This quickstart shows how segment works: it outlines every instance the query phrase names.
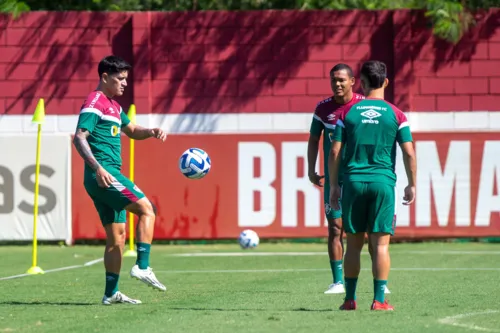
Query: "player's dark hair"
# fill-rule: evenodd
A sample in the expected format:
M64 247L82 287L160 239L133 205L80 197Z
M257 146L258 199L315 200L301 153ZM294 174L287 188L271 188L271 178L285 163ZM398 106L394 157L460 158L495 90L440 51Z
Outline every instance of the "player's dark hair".
M133 67L123 59L117 56L110 55L112 56L107 56L101 60L98 66L98 72L100 79L104 73L111 74L116 74L121 72L130 70Z
M350 77L352 78L354 76L352 68L348 65L343 63L338 63L340 64L336 64L330 71L330 77L334 72L342 70L346 70L349 76Z
M385 63L378 61L372 60L374 61L368 61L363 64L360 73L362 78L364 77L368 84L370 89L377 89L382 87L387 76L387 68Z

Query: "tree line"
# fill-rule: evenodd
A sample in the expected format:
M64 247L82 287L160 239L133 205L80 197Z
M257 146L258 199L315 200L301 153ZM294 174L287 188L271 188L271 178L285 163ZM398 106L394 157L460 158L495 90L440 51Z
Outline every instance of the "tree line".
M214 10L255 10L278 9L313 10L322 9L339 10L358 9L373 10L396 9L416 9L423 10L435 35L452 43L457 43L466 31L475 24L473 13L478 10L496 7L500 7L500 0L61 0L57 1L51 0L0 0L0 12L11 13L16 19L22 12L43 10L54 11L76 10L107 11L191 11Z

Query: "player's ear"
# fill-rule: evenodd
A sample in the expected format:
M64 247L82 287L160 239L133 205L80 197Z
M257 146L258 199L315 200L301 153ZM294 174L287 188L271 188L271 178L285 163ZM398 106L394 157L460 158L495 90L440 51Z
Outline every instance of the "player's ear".
M353 87L355 84L355 77L354 76L350 78L351 84Z
M108 83L109 77L107 73L103 73L101 79L104 83Z
M388 86L389 82L390 81L386 78L384 81L384 87L383 85L384 89Z

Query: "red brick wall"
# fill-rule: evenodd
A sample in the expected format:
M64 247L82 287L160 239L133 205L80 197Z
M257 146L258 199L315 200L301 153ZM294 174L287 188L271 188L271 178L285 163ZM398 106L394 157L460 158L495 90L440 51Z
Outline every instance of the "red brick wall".
M39 97L46 98L49 114L76 114L87 93L97 84L97 64L101 58L110 53L122 56L134 65L129 89L120 101L126 109L133 100L141 113L254 112L310 112L319 99L329 95L328 71L336 62L346 62L357 71L361 62L367 59L384 60L388 65L391 84L386 97L407 111L468 111L479 110L500 111L497 102L500 92L500 10L493 10L478 17L478 25L456 46L437 41L432 36L421 13L408 11L352 12L319 11L315 12L276 11L260 12L140 13L57 13L35 12L14 21L0 15L0 114L31 113Z

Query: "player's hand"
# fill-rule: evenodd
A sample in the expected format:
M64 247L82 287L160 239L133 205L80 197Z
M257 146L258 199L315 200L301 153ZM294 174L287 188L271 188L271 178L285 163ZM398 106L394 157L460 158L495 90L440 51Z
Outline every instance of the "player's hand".
M331 186L330 191L329 202L330 200L330 206L335 210L340 210L339 200L341 195L341 191L340 186L336 185L335 186Z
M155 129L151 129L151 133L152 137L153 137L162 141L163 142L166 140L167 134L166 132L159 128L153 128Z
M403 204L405 205L409 205L413 203L414 202L416 190L414 186L410 186L408 185L404 190L404 195L403 200L404 200Z
M112 182L114 181L114 179L112 175L106 171L103 167L99 167L96 172L96 179L99 186L99 187L106 188L110 187Z
M323 185L321 183L321 179L325 178L324 177L324 174L323 176L319 175L315 172L313 173L309 173L309 180L315 185L320 186L318 187L323 187Z

